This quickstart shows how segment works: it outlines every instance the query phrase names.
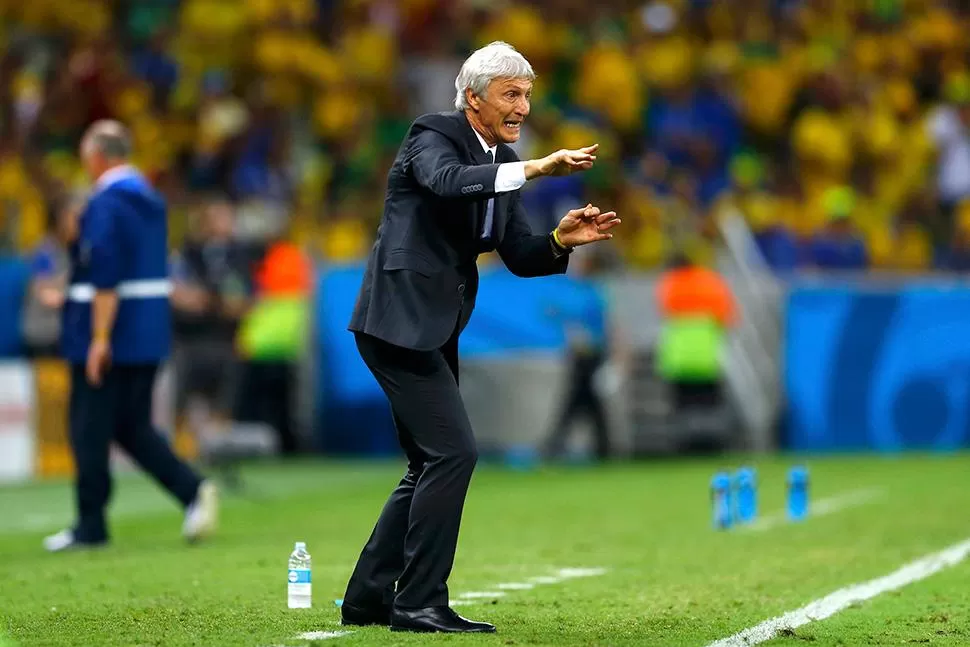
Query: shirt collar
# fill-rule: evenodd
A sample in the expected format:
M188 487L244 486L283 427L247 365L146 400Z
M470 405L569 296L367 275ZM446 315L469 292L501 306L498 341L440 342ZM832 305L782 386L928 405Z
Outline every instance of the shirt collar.
M135 177L140 177L140 174L134 166L127 164L114 167L106 171L96 180L95 189L100 190L104 189L111 185L123 180Z
M484 139L478 131L474 128L472 128L473 131L485 152L491 152L493 161L494 161L496 157L496 153L497 145L495 146L489 147Z

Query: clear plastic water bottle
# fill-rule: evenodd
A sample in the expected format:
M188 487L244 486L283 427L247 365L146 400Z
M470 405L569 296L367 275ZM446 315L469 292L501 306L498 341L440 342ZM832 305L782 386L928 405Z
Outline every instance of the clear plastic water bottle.
M743 467L736 471L734 479L735 495L735 519L737 523L744 524L753 522L757 515L757 481L755 469L748 467Z
M288 560L288 607L292 609L299 608L311 608L311 555L307 552L305 542L296 542L295 547Z
M711 484L711 497L713 509L713 524L716 529L726 529L730 528L732 524L731 479L728 473L723 472L719 472L714 475Z
M809 477L807 469L803 466L796 466L789 469L787 483L788 487L787 506L788 518L792 521L799 521L804 519L808 515L809 507Z

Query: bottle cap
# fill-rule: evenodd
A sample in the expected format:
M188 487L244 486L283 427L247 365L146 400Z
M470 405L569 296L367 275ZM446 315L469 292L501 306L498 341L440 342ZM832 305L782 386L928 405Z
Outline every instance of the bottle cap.
M306 550L306 543L301 541L297 541L295 545L295 549L298 550Z

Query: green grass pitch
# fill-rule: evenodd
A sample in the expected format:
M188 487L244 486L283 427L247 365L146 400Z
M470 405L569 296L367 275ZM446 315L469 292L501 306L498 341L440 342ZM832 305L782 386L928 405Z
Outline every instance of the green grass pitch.
M970 455L808 458L814 500L867 488L880 494L871 501L796 524L780 523L762 531L715 531L710 526L709 481L716 468L739 466L741 459L652 462L598 467L546 467L523 473L483 464L476 473L466 505L457 559L450 583L452 599L471 592L500 592L459 609L465 616L495 622L500 632L486 636L392 634L385 628L363 628L319 645L646 645L700 647L849 585L890 573L905 563L970 537ZM179 536L181 516L173 502L140 475L119 475L112 510L113 544L98 552L47 555L40 550L40 538L70 522L71 491L65 482L0 489L0 646L297 647L311 642L295 637L306 631L340 632L335 604L386 495L404 470L401 464L302 461L291 465L259 464L245 469L246 494L224 496L220 532L211 542L187 547ZM970 637L970 560L933 576L775 638L767 645L969 645ZM313 557L313 610L287 610L285 597L286 559L296 540L305 540ZM785 470L792 460L776 457L751 460L759 470L761 515L783 512ZM553 575L563 568L606 568L601 575L570 578L521 590L496 587Z

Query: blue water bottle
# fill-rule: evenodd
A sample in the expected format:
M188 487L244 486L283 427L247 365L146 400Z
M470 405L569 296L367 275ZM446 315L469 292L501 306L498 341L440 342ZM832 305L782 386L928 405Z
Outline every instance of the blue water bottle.
M745 524L753 522L757 515L757 482L756 473L753 468L744 467L736 471L734 479L735 495L735 519L738 524Z
M796 466L789 469L787 483L788 487L787 506L788 518L792 521L800 521L807 517L809 509L809 477L807 469L803 466Z
M516 444L507 449L505 455L505 462L508 467L514 470L521 471L531 471L537 467L539 460L539 455L537 450L533 446L524 444Z
M713 510L713 522L715 529L726 529L730 528L732 524L731 481L730 475L725 472L719 472L714 475L711 484L711 495Z

